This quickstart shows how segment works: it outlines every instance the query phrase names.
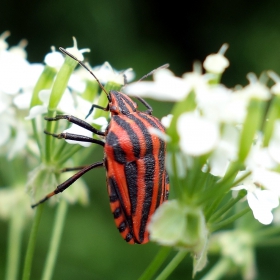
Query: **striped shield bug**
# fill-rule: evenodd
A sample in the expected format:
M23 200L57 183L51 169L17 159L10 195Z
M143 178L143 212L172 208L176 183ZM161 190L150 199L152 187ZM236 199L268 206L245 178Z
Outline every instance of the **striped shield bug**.
M89 114L96 108L106 111L110 111L111 116L109 124L105 132L99 131L83 120L70 115L58 115L53 118L44 118L48 121L56 121L65 119L92 132L105 138L105 142L85 136L67 133L56 134L45 131L45 133L57 138L96 143L104 147L104 157L102 161L94 163L85 167L81 167L64 169L64 171L73 170L79 170L78 172L63 183L57 186L55 190L50 193L37 203L31 206L33 208L66 189L85 173L94 168L104 166L106 170L106 178L111 210L117 227L124 240L131 244L143 244L149 242L149 234L147 230L147 226L151 217L155 211L164 201L168 199L169 189L169 181L167 173L165 169L165 159L166 145L164 141L155 134L151 133L151 129L156 129L164 133L164 128L160 121L152 115L152 108L143 98L135 97L148 109L144 112L137 110L137 104L125 94L118 91L112 90L108 93L94 74L86 65L64 49L60 48L61 51L75 60L83 67L91 73L107 96L108 101L108 105L104 108L97 105L92 105Z

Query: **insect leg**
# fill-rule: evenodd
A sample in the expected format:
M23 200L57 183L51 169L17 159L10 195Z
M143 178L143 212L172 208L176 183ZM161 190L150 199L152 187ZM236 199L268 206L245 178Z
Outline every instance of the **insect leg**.
M71 171L74 171L81 170L87 166L80 166L76 167L64 168L60 170L60 173Z
M152 107L147 103L149 102L146 102L143 98L136 96L134 97L137 99L147 108L146 113L150 115L152 115L153 110Z
M66 119L70 122L75 124L88 130L96 134L104 136L105 135L104 132L100 131L96 129L86 122L82 120L71 115L58 115L52 118L45 117L45 120L50 121L57 121L61 119Z
M44 131L45 134L50 135L56 138L61 139L71 140L85 142L89 142L101 145L102 146L106 145L105 144L103 141L95 139L85 136L76 134L66 133L54 134L56 133L50 133L46 131Z
M100 109L104 111L109 111L109 105L106 107L102 107L96 104L93 104L90 109L86 117L85 116L85 120L93 111L95 107L96 108Z
M99 162L95 163L85 167L77 173L61 184L57 186L55 190L54 191L50 193L38 202L37 203L32 205L31 207L33 208L44 202L50 198L51 197L61 192L62 192L75 182L78 179L83 175L90 170L94 168L103 166L103 162Z

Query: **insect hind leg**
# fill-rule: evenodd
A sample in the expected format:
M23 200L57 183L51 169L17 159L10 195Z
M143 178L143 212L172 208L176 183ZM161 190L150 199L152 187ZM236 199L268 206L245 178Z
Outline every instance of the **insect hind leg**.
M61 184L57 186L55 190L47 195L42 199L36 203L31 206L33 208L46 201L51 197L57 194L62 192L75 182L78 179L83 175L90 170L94 168L103 166L103 162L97 162L95 163L85 167L71 177L67 180Z

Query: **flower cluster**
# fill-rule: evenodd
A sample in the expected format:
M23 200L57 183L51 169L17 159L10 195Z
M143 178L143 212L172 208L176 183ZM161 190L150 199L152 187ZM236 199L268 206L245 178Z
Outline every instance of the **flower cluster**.
M37 201L53 190L62 182L67 180L75 172L65 172L61 173L60 169L65 163L69 166L79 166L81 158L71 157L80 150L81 146L89 147L90 143L65 140L71 144L80 144L78 145L67 145L64 140L55 146L51 137L43 132L54 133L68 132L85 136L99 137L78 126L61 121L56 123L44 121L44 117L53 117L58 114L71 115L83 119L87 116L87 122L101 130L105 130L108 124L108 113L101 110L92 110L92 104L97 104L101 107L106 107L108 101L105 94L101 94L98 82L86 71L81 67L76 69L78 62L67 56L65 57L51 46L51 52L46 55L43 63L30 63L27 59L26 47L27 41L23 40L16 46L10 48L6 40L10 34L7 30L0 37L0 151L1 173L6 175L1 177L0 188L0 218L7 220L11 223L11 232L13 240L9 240L10 244L20 242L24 221L27 221L26 217L32 217L34 212L30 206L30 199L26 193L27 189L33 203ZM87 66L103 85L106 91L113 89L119 90L126 82L131 80L135 76L131 68L124 71L117 71L106 61L103 65L92 67L86 62ZM62 203L57 212L60 221L65 219L65 204L79 202L83 205L88 204L88 191L84 182L81 178L72 189L62 194ZM78 50L76 39L73 38L75 46L65 49L81 61L85 60L82 54L90 50L88 49ZM12 264L7 262L8 274L19 269ZM11 244L9 254L15 254ZM39 221L36 215L34 221L35 225ZM55 203L55 198L50 202Z
M242 202L242 211L231 213L232 208L236 206L238 201L246 198L254 216L262 224L267 225L272 223L273 219L272 210L278 207L280 194L280 109L279 84L280 78L273 72L263 73L259 79L252 73L248 74L249 83L243 87L239 86L228 88L220 82L223 73L229 65L229 61L224 55L228 46L224 44L218 53L209 55L203 63L204 72L200 63L195 63L193 72L183 74L181 78L175 76L169 69L161 69L154 73L154 80L129 84L125 89L128 94L138 96L176 102L171 115L162 121L167 125L166 134L163 138L168 141L167 168L175 194L176 199L165 203L161 206L153 217L150 226L151 239L165 245L169 245L190 250L196 257L205 256L204 252L210 233L217 230L248 212L248 208ZM275 84L271 88L267 85L270 77ZM232 191L232 196L225 196ZM199 270L201 266L194 269Z

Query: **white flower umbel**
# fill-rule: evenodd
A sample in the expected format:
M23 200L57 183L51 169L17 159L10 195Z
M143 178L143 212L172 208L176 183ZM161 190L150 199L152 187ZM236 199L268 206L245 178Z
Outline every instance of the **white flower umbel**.
M208 153L214 150L218 144L220 137L219 127L218 124L206 118L199 116L193 112L188 113L184 113L178 118L177 127L178 134L180 135L180 146L183 152L188 155L195 156L200 156Z

